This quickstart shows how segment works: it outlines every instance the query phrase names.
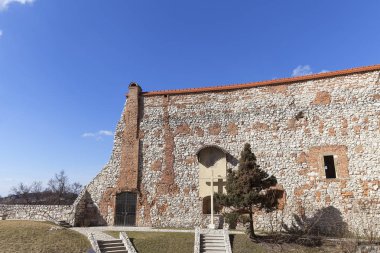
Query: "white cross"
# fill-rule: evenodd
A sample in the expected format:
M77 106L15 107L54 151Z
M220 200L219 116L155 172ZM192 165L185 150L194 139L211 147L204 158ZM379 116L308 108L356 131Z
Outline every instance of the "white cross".
M208 227L212 229L215 229L214 218L214 198L213 200L214 192L214 171L215 170L211 169L211 177L209 178L200 178L203 179L211 179L211 223ZM222 178L220 176L216 178Z

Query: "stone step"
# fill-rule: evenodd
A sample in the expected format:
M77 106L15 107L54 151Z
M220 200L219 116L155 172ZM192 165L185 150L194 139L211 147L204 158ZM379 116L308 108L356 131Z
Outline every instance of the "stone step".
M204 249L208 249L212 248L213 249L225 249L225 246L223 245L202 245L201 248Z
M101 249L99 250L103 253L122 253L126 252L128 253L126 249L125 248L123 249Z
M202 237L201 242L208 241L224 241L224 238L203 238Z
M62 221L58 221L58 225L65 228L71 228L72 227L68 222L61 220Z
M99 244L99 247L124 247L124 244L120 243L115 243L111 244Z
M114 250L125 250L125 249L124 245L120 246L105 246L107 247L102 246L98 247L102 250L109 250L107 251Z
M217 234L207 233L205 234L201 234L201 236L205 236L216 237L223 237L223 234Z
M204 234L200 234L200 252L205 253L219 253L226 252L226 250L224 240L224 235L220 234L208 233Z
M98 240L98 243L117 243L115 242L119 243L122 243L122 240Z
M98 242L99 245L108 245L112 246L117 245L125 245L121 242Z
M224 249L200 249L200 252L205 253L211 253L218 252L216 253L226 252L226 250Z
M111 246L116 245L121 245L119 244L123 245L123 243L121 242L98 242L99 245L107 245Z
M225 249L225 246L223 245L215 245L217 246L209 245L201 245L201 248L204 249Z
M102 253L128 253L127 250L123 249L125 250L109 250L103 251L101 250Z
M206 242L202 243L202 245L220 245L224 246L224 242Z
M105 240L99 240L98 243L100 250L103 253L128 253L122 241L123 240L109 240L103 241Z

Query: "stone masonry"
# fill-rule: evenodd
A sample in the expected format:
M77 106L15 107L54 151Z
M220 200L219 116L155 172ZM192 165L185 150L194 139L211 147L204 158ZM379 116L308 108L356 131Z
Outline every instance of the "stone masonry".
M236 169L240 151L245 143L250 143L261 167L277 177L279 186L284 192L280 211L275 214L257 214L256 219L259 228L266 229L279 224L280 220L290 225L294 215L312 216L320 210L329 210L330 216L343 221L351 231L363 231L374 228L380 231L380 65L347 70L264 82L196 89L150 92L142 92L138 85L131 84L126 104L115 133L115 143L112 156L108 164L86 187L80 199L76 202L77 212L76 224L114 225L116 195L121 192L132 191L138 194L136 226L175 227L192 227L205 223L209 216L202 214L202 200L199 196L199 167L196 152L206 145L217 145L227 152L227 168ZM323 164L323 155L334 155L337 178L326 179Z
M49 221L56 222L62 220L68 220L72 214L72 205L6 205L2 204L0 207L0 214L6 215L6 219L32 220L41 221Z

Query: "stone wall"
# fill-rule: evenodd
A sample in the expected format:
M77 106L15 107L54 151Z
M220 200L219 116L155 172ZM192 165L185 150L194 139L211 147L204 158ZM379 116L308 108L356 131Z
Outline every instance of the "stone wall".
M261 167L277 177L279 185L286 193L281 203L283 208L274 215L256 215L258 228L269 229L283 221L290 225L294 215L302 216L308 221L316 215L331 223L327 217L333 217L336 222L352 230L362 230L373 226L380 230L380 186L380 95L379 70L364 72L306 80L284 84L279 82L274 85L208 92L171 94L159 93L138 93L138 102L131 103L134 107L126 106L116 132L114 149L110 162L86 188L93 203L100 211L100 215L105 223L113 224L115 195L123 189L119 183L129 177L135 180L136 160L122 162L124 145L133 141L131 149L134 155L138 155L138 172L137 189L131 189L138 192L138 207L137 226L175 227L192 227L204 223L205 217L202 213L202 200L199 196L199 167L196 154L201 147L208 145L216 145L227 151L227 168L236 169L240 151L246 142L250 143ZM324 154L335 155L337 179L325 179L322 159ZM126 132L138 130L138 150L132 135ZM132 110L134 115L131 130L126 112ZM136 115L139 124L135 125Z
M43 221L50 221L55 222L63 220L67 222L72 214L73 206L69 205L0 205L0 214L7 214L6 219L32 220Z
M293 215L303 215L312 216L319 210L330 207L335 207L335 218L347 223L351 229L368 226L374 221L379 227L380 209L379 187L380 169L380 134L380 96L379 71L313 80L285 85L268 86L217 92L207 92L190 94L143 96L143 117L140 124L141 158L140 170L142 175L141 188L146 197L145 205L140 209L139 224L151 224L155 226L192 226L201 222L201 201L198 195L199 174L196 153L199 148L206 145L218 145L229 153L228 167L237 169L237 160L244 143L250 143L261 167L277 177L279 183L286 192L286 204L282 213L289 224ZM337 179L326 179L321 161L323 154L335 154L337 161ZM171 169L174 176L174 191L165 192L160 185ZM260 229L268 226L268 217L259 215L258 220Z

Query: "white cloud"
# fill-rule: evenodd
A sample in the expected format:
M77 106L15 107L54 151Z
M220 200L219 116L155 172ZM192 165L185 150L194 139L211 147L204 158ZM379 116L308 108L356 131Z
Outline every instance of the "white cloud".
M0 39L2 37L3 33L2 29L1 31L0 29Z
M93 137L96 135L93 133L84 133L83 132L82 137L86 138L87 137Z
M323 70L318 73L322 73L331 72L329 70Z
M7 9L9 5L13 3L26 4L30 4L34 2L36 0L0 0L0 11L3 10Z
M293 68L292 75L293 77L298 76L308 75L313 73L311 69L310 65L301 65L297 66L294 70Z
M108 136L112 136L115 134L111 131L107 130L100 130L97 132L86 132L81 135L84 138L93 138L97 140L101 140L103 138L101 137Z
M113 132L112 131L104 130L100 130L98 133L101 135L109 136L113 136Z

